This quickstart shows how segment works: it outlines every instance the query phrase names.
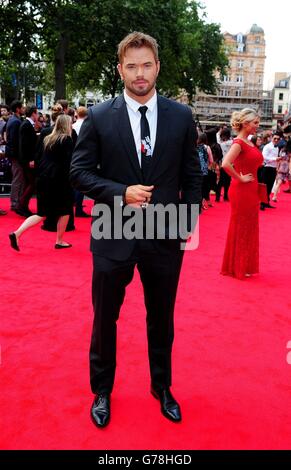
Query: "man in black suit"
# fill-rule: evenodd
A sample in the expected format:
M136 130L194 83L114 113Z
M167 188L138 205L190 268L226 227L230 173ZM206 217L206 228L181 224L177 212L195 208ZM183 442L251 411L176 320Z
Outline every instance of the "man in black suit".
M89 109L88 117L83 123L73 156L71 170L71 180L74 186L96 201L93 215L97 213L100 205L108 207L113 211L123 204L123 217L120 225L124 228L128 220L124 215L129 206L145 220L148 209L159 204L163 207L169 204L178 206L181 201L189 206L201 203L201 171L195 148L197 136L190 108L157 95L155 86L160 67L157 44L154 38L136 31L122 40L118 49L119 62L118 69L125 86L124 94ZM132 281L135 265L139 271L144 290L147 319L148 351L151 377L151 392L160 401L162 414L169 419L176 422L181 420L180 407L170 392L171 380L171 353L174 334L173 319L175 299L183 255L179 239L137 238L130 239L125 235L100 238L96 230L98 218L93 218L91 245L94 266L92 290L93 294L94 318L90 352L90 375L92 392L96 394L91 410L91 416L96 426L103 427L110 421L110 395L113 387L116 362L116 323L125 294L125 288ZM112 231L118 228L113 222Z
M37 135L34 127L38 117L38 111L36 106L27 106L25 112L26 118L19 127L19 161L22 166L25 182L24 190L19 202L20 201L18 213L19 213L26 217L27 217L33 214L29 209L29 202L35 190L35 165L37 142Z
M20 203L20 199L23 193L25 182L25 178L23 172L23 168L19 161L19 129L22 122L21 117L24 113L24 108L22 102L15 99L11 104L11 109L13 114L8 120L6 127L6 147L5 152L12 165L12 178L10 199L11 203L11 210L19 214ZM23 215L21 212L19 215Z

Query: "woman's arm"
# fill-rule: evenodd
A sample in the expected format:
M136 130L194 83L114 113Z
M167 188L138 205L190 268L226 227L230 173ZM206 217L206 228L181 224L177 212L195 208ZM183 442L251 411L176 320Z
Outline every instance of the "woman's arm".
M240 153L241 151L241 147L238 143L234 143L223 159L222 164L222 168L232 177L238 180L243 183L246 183L254 180L254 176L252 174L248 174L244 175L242 173L238 174L236 170L234 169L233 164Z

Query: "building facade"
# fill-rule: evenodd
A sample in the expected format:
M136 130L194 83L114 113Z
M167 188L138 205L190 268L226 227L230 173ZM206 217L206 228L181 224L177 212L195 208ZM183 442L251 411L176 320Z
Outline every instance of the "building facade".
M262 127L269 128L272 126L272 98L271 94L263 91L265 57L265 41L264 30L260 27L254 24L249 31L245 34L240 33L233 35L228 32L224 33L225 45L225 51L229 58L229 67L227 73L223 78L219 80L219 88L216 95L210 95L203 93L198 93L194 104L196 115L202 124L208 126L215 126L223 122L229 122L232 112L236 110L240 110L246 107L251 107L260 112L262 118L261 123Z
M275 85L273 91L273 125L276 127L283 127L287 119L288 121L291 114L291 92L290 88L291 82L291 76L287 74L276 74L275 81Z

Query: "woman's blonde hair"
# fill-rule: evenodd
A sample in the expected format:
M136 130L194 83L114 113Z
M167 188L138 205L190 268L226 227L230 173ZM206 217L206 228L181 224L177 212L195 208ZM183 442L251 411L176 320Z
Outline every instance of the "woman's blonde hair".
M71 136L72 129L71 124L71 119L68 115L62 114L57 117L55 125L51 134L45 137L44 142L44 148L50 148L59 140L62 142L67 136Z
M253 109L249 108L246 108L241 111L237 111L233 112L231 119L231 125L234 130L238 132L242 129L244 121L245 122L250 122L259 117L258 113Z
M56 103L58 104L53 105L51 109L51 117L53 122L55 122L57 118L60 114L64 114L63 108L62 108L61 104Z

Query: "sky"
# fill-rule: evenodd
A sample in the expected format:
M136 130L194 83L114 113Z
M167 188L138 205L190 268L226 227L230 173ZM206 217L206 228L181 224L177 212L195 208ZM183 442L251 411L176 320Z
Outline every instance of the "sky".
M278 0L276 4L259 0L243 0L239 1L231 0L201 0L201 4L205 6L205 12L209 21L220 24L222 33L227 31L231 34L236 34L240 32L244 34L249 30L254 23L263 28L265 33L266 49L266 55L264 79L264 90L271 89L274 84L274 78L275 72L291 72L290 37L290 17L291 5L290 0Z

